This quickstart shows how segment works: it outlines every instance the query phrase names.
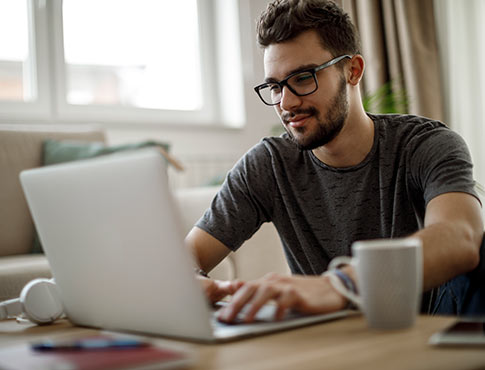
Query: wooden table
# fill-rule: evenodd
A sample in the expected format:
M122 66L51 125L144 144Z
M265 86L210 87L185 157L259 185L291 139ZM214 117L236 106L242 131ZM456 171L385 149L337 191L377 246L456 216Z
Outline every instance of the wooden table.
M477 347L455 348L443 348L433 347L427 344L429 337L435 332L444 328L453 322L454 318L421 316L413 328L404 330L388 331L379 331L368 329L362 316L355 316L339 320L282 332L221 344L203 344L184 342L187 347L195 352L197 361L192 369L231 369L235 370L276 369L341 369L372 370L448 369L452 370L467 369L485 369L485 349ZM65 320L53 325L41 327L28 324L19 324L12 320L0 322L0 347L47 338L59 338L86 335L96 333L94 329L74 327ZM183 343L173 340L169 342Z

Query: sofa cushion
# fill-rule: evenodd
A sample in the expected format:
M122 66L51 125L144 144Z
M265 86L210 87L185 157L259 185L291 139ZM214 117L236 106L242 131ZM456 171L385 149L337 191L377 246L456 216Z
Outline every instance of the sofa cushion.
M0 301L2 301L18 297L23 287L30 281L36 278L48 278L52 277L49 265L47 259L44 255L21 255L17 256L7 256L0 258Z
M20 185L19 174L22 170L42 166L42 146L45 139L67 139L105 142L104 133L100 130L89 126L76 127L49 125L1 125L0 127L0 214L0 256L16 255L30 253L33 244L34 234L34 226Z
M43 149L43 165L49 165L72 161L91 158L103 155L111 154L120 151L131 150L153 146L160 146L167 152L169 148L169 145L165 143L150 141L132 144L126 144L114 146L107 146L103 143L95 142L86 142L70 140L57 140L49 139L44 142Z

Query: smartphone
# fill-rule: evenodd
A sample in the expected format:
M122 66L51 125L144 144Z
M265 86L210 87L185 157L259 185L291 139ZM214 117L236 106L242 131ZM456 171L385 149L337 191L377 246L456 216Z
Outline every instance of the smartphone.
M441 346L463 345L474 346L485 346L485 318L480 320L479 319L471 320L460 319L444 330L434 334L430 337L429 344Z

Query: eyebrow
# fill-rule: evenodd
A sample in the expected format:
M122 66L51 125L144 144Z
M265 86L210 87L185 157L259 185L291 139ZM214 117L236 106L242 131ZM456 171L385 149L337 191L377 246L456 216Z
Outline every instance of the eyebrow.
M289 72L285 77L289 76L292 74L309 69L315 68L318 67L318 64L311 63L313 64L303 65L299 66L289 71ZM271 77L267 77L264 81L267 83L273 82L277 82L281 81Z

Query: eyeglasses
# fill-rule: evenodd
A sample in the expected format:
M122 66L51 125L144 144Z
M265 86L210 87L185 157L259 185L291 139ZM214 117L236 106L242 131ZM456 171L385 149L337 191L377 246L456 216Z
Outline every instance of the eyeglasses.
M319 66L295 72L279 82L269 82L256 86L254 89L264 104L271 106L277 105L281 102L283 87L287 86L292 93L298 96L305 96L314 93L318 88L318 83L316 73L317 72L333 65L346 58L353 58L349 55L342 55L331 60Z

